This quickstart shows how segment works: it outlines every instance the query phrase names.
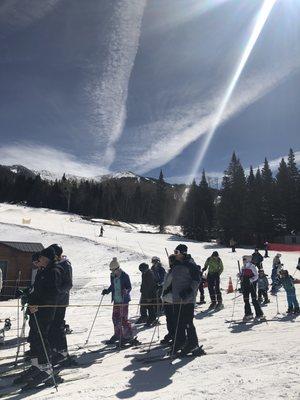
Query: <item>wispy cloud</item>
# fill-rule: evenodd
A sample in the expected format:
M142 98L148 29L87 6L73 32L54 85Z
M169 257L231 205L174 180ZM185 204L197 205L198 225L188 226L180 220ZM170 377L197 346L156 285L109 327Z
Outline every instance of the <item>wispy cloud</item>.
M117 0L114 7L114 11L111 23L109 42L107 48L107 54L103 68L103 73L90 81L85 89L91 101L92 106L90 118L93 123L93 133L94 137L99 139L101 143L106 142L106 150L102 159L103 164L109 168L115 157L115 152L114 145L122 134L126 118L126 105L129 81L138 47L140 34L141 24L146 0Z
M149 133L145 135L145 141L143 141L144 149L134 156L131 161L134 165L133 169L138 171L138 173L143 173L161 166L165 164L181 153L186 147L203 135L206 134L214 119L214 114L222 94L220 93L209 100L199 104L195 104L190 111L182 110L174 110L177 115L183 116L181 119L173 118L173 115L166 116L166 120L157 122L142 128L145 131ZM239 85L226 111L224 113L220 125L239 113L244 109L264 96L276 87L294 71L298 69L300 64L299 60L293 60L286 66L255 75L243 80ZM153 139L152 131L155 135L158 131L160 136ZM196 118L197 122L193 122Z
M80 162L71 154L49 147L31 144L16 144L0 147L0 164L7 165L20 164L32 170L41 171L43 170L48 171L56 175L61 176L65 173L81 177L95 177L95 176L109 173L109 171L94 164Z

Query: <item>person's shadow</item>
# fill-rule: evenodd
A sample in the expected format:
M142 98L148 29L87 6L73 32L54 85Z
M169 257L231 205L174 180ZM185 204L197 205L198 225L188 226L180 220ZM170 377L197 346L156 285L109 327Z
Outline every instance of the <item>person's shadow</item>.
M172 375L180 368L191 362L195 358L191 357L187 357L182 359L175 359L172 361L168 359L154 363L144 364L133 359L131 360L131 364L124 368L125 371L132 371L135 373L128 383L128 388L116 393L116 397L120 399L127 399L133 397L138 393L155 391L166 387L172 383Z

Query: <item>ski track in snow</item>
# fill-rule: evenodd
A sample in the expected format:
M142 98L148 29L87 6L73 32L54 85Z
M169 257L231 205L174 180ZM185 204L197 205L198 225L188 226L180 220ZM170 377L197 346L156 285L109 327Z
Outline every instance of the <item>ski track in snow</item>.
M137 354L139 350L127 349L118 353L114 350L106 353L95 353L81 356L83 360L90 361L77 372L89 373L90 377L84 380L59 385L59 399L83 399L176 399L210 399L214 400L267 399L300 399L299 356L300 344L299 339L300 317L285 321L277 320L266 323L229 326L224 319L231 320L234 294L226 294L229 275L233 280L236 285L237 261L243 254L252 254L250 249L237 249L237 253L231 253L229 248L216 247L223 260L225 269L222 279L223 295L225 308L219 312L206 315L199 311L205 311L208 305L196 306L195 323L200 342L204 339L204 347L213 345L213 350L227 350L227 355L210 355L202 358L167 361L148 365L136 362L124 355ZM71 295L71 304L84 307L68 307L67 321L75 333L68 336L69 346L82 345L88 335L82 328L90 328L101 294L101 290L109 284L108 264L113 256L117 256L123 269L130 274L133 287L130 317L136 316L139 297L140 275L138 269L138 264L154 255L160 256L166 266L165 246L171 252L179 242L185 242L196 261L202 265L215 248L213 244L187 241L169 234L145 234L122 227L105 226L104 238L97 237L100 224L88 222L75 215L44 209L36 209L0 203L0 240L35 241L48 245L55 242L61 243L65 253L72 262L74 273L74 285ZM112 335L110 297L106 295L89 343L104 346L100 342ZM16 332L16 309L1 307L8 304L16 305L15 299L0 304L0 318L11 317L13 325L6 338L13 339ZM281 253L286 268L293 274L300 253ZM53 399L58 397L54 389L49 388L25 398ZM270 320L276 315L276 300L271 296L271 303L263 310ZM234 319L240 319L243 315L243 300L237 297ZM286 311L286 296L281 289L278 296L280 313ZM141 341L150 341L153 330L140 330L138 336ZM272 259L275 253L270 251L270 258L264 262L264 269L270 277ZM1 356L15 354L15 348L0 348ZM30 226L22 226L22 218L31 218ZM159 328L160 339L165 334L166 326L162 324ZM0 384L7 382L1 375L3 368L0 361ZM300 290L297 284L296 290L300 298ZM208 292L205 288L206 299L208 302Z

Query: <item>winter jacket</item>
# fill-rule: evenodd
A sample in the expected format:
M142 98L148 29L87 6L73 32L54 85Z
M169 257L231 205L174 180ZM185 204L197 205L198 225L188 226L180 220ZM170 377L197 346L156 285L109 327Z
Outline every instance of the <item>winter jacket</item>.
M269 284L268 279L266 275L265 275L262 277L259 276L257 281L258 289L261 290L268 291L269 287Z
M242 281L244 280L247 281L249 280L250 283L253 283L257 281L258 279L258 274L256 266L250 262L247 262L242 268L240 274L239 274Z
M131 288L132 290L130 279L128 274L127 274L123 271L121 271L120 279L121 285L121 290L123 298L123 303L127 304L131 301L130 294ZM114 300L114 274L111 274L110 279L111 283L108 289L107 288L107 293L112 293L112 303Z
M166 273L165 278L163 285L162 297L161 295L161 297L163 302L168 303L173 303L172 288L172 268Z
M258 252L259 253L254 252L252 255L252 257L251 261L254 265L259 266L260 266L260 265L263 261L264 260L262 255Z
M154 275L155 281L158 285L162 285L163 284L166 272L164 268L162 266L159 262L153 265L152 264L151 270Z
M59 297L58 302L59 305L68 305L69 303L69 294L71 289L73 285L72 280L72 267L70 262L66 257L62 257L64 258L56 263L61 266L63 269L62 279L62 283Z
M30 294L28 298L28 305L54 305L58 304L60 293L61 295L62 282L62 278L64 274L63 267L58 264L54 262L50 262L47 267L41 270L37 273L33 287L33 290Z
M285 290L287 292L293 292L295 291L294 282L294 278L291 276L289 275L285 277L278 277L275 284L278 288L282 286Z
M222 274L224 268L223 265L222 261L220 257L212 257L212 256L206 259L205 265L203 269L203 272L207 270L208 268L208 274L212 274L216 273L220 275Z
M188 254L183 261L176 261L172 269L172 296L174 302L195 303L197 293L200 281L199 271L195 263L191 257Z
M281 261L279 257L275 256L273 260L273 263L272 268L277 270L277 272L281 269L282 265Z
M153 272L149 269L146 270L146 271L142 273L142 277L141 290L140 288L141 293L142 301L148 301L156 299L157 285L155 281L155 280Z

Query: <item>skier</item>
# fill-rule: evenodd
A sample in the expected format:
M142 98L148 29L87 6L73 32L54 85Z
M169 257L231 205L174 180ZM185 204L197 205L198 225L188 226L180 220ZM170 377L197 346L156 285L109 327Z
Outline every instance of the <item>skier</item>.
M221 259L217 251L214 251L210 257L206 259L205 265L202 271L205 272L208 268L207 280L208 284L208 288L211 300L211 305L210 303L209 309L214 309L219 310L218 309L222 308L222 297L220 289L220 276L223 271L223 264Z
M256 292L256 288L258 277L258 273L256 268L254 264L248 260L247 256L243 256L243 266L240 273L238 275L241 280L241 285L245 307L245 314L243 320L246 321L252 319L253 317L250 304L250 294L252 299L252 303L254 307L256 315L256 319L260 319L264 317L263 313L257 299Z
M262 300L263 297L264 299L264 303L262 304L266 304L270 302L270 301L268 298L268 294L269 284L267 276L265 274L263 269L260 269L259 272L257 284L258 290L258 300L261 304Z
M51 358L51 349L49 343L49 332L54 319L57 301L58 301L61 289L62 276L64 272L62 267L56 264L55 259L55 252L52 246L44 249L40 252L38 265L39 271L35 279L33 291L29 294L28 303L28 311L31 315L30 322L31 333L30 331L31 360L32 366L18 377L14 383L23 383L27 382L35 386L47 381L51 382L50 379L53 374L52 365L47 363ZM38 307L48 305L50 307Z
M70 262L67 257L63 255L63 251L62 247L58 244L52 244L51 246L54 250L56 257L57 265L61 266L63 270L62 278L62 282L59 295L57 304L61 307L56 307L54 319L51 326L49 336L50 340L50 344L52 351L52 361L53 365L58 363L62 363L70 360L68 352L68 348L67 344L65 328L65 319L66 309L69 304L70 291L73 285L72 282L72 267Z
M162 287L164 280L166 272L164 268L162 266L160 258L156 256L153 256L151 260L152 265L151 267L151 271L153 272L156 284L157 284L157 288L156 299L157 309L156 311L158 316L159 312L160 314L161 307L159 304L161 300L162 291Z
M265 255L264 253L264 258L269 258L268 252L269 244L267 241L264 243Z
M128 319L128 306L131 299L130 296L130 292L132 288L129 276L121 269L116 257L114 257L110 263L109 267L111 272L110 280L111 282L110 286L102 291L102 296L111 293L112 295L113 308L112 319L114 327L114 334L106 343L110 345L119 341L119 346L121 347L128 343L134 343L134 336L132 327Z
M189 353L193 353L199 349L197 333L193 323L194 313L194 306L199 285L200 280L199 271L191 256L187 253L188 249L186 245L180 243L174 251L175 261L172 270L172 294L174 305L174 319L176 322L176 326L175 339L173 347L173 352L177 354L180 350L180 355L185 355Z
M262 267L263 258L261 254L259 252L258 248L255 248L255 250L253 254L252 253L252 258L251 263L255 265L258 269L261 269Z
M174 266L176 259L174 254L169 256L169 265L170 269L166 274L165 279L163 284L162 299L163 304L166 318L167 328L168 332L161 341L161 344L172 344L173 340L174 340L175 328L174 309L172 291L172 270Z
M298 300L297 300L295 288L294 283L294 278L290 275L289 274L287 270L281 270L276 280L276 286L280 287L282 286L286 292L288 307L287 313L292 313L297 314L300 312Z
M230 241L230 246L232 250L232 252L236 252L235 247L236 249L236 244L237 244L235 240L233 239L235 238L231 238Z
M139 270L141 271L142 275L142 279L140 291L141 293L141 304L142 302L141 311L141 316L137 322L137 323L146 322L146 326L150 327L156 320L156 307L157 287L154 276L153 272L149 269L149 265L145 263L141 263L139 266Z
M197 265L197 266L199 270L200 280L199 287L200 297L200 301L196 304L203 305L201 304L206 304L205 297L204 288L204 284L206 280L206 278L204 276L203 271L200 265Z
M100 230L100 232L99 237L103 237L104 230L103 225L101 225Z
M271 277L272 283L271 293L272 295L276 295L278 288L276 284L276 280L279 275L280 270L281 270L283 265L281 262L281 254L279 253L277 253L274 258L273 261Z

